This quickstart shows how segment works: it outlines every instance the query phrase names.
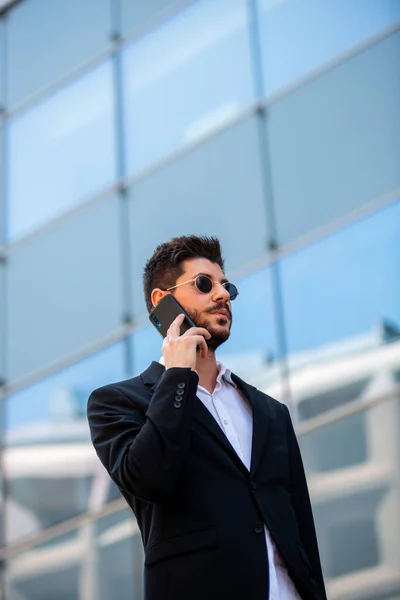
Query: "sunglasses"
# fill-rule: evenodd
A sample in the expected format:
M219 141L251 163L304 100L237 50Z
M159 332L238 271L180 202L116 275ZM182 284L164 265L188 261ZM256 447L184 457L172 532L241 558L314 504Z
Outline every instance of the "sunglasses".
M198 291L205 294L210 293L212 289L214 284L220 284L228 291L229 295L229 300L232 301L237 297L239 293L237 287L233 284L227 281L221 283L217 281L213 282L208 276L204 275L198 275L197 277L168 288L166 291L169 291L181 286L189 283L193 283Z

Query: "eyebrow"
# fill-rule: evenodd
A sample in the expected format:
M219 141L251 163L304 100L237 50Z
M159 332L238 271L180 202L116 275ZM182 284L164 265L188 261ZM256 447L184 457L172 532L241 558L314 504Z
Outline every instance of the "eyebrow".
M211 281L215 281L214 280L212 275L208 273L201 272L199 273L192 278L194 279L199 276L207 276ZM223 277L220 281L221 285L223 283L228 283L229 281L226 277L224 279Z

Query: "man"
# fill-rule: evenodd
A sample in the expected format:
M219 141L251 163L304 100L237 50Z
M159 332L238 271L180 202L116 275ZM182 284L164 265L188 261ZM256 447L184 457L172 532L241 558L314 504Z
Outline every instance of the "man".
M227 367L216 361L215 350L229 338L232 321L232 301L237 295L236 287L226 280L219 241L214 238L183 236L160 245L147 263L144 273L144 293L149 312L167 294L172 293L196 325L180 336L181 315L172 323L162 345L163 358L135 378L100 388L91 394L88 404L88 415L93 443L101 460L136 515L145 549L145 600L321 600L326 598L310 502L300 453L287 408L234 375Z

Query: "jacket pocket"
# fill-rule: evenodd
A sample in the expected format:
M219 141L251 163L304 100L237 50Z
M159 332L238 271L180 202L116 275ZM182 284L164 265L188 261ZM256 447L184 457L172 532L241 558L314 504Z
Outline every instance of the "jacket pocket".
M150 566L164 559L177 555L200 550L213 548L217 547L217 530L211 529L181 535L177 537L169 538L156 543L149 548L145 553L145 566Z

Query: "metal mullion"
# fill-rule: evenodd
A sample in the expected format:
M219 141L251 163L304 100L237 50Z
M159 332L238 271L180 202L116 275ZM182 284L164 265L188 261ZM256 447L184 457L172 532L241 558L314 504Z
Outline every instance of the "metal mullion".
M268 104L263 104L257 112L257 119L258 137L262 182L267 223L266 222L267 236L267 250L270 254L278 247L276 214L275 214L273 181L270 150L268 139ZM279 261L271 261L271 278L273 306L278 354L277 360L279 369L282 388L282 396L286 404L292 409L289 379L289 370L287 360L287 339L283 306L283 292L281 282ZM256 99L261 99L265 97L263 70L263 63L259 25L257 0L247 0L249 19L251 51L254 83Z
M126 129L124 105L124 94L122 64L121 44L116 46L112 57L113 67L113 80L115 104L114 118L117 154L117 176L119 183L117 188L120 228L120 262L122 289L122 303L123 301L121 320L123 326L128 327L132 325L133 321L131 302L132 278L131 257L131 246L129 220L129 191L124 181L127 175L126 154ZM114 29L113 40L120 43L121 18L119 0L114 0ZM124 342L125 375L128 376L131 370L132 360L131 343L127 335Z

